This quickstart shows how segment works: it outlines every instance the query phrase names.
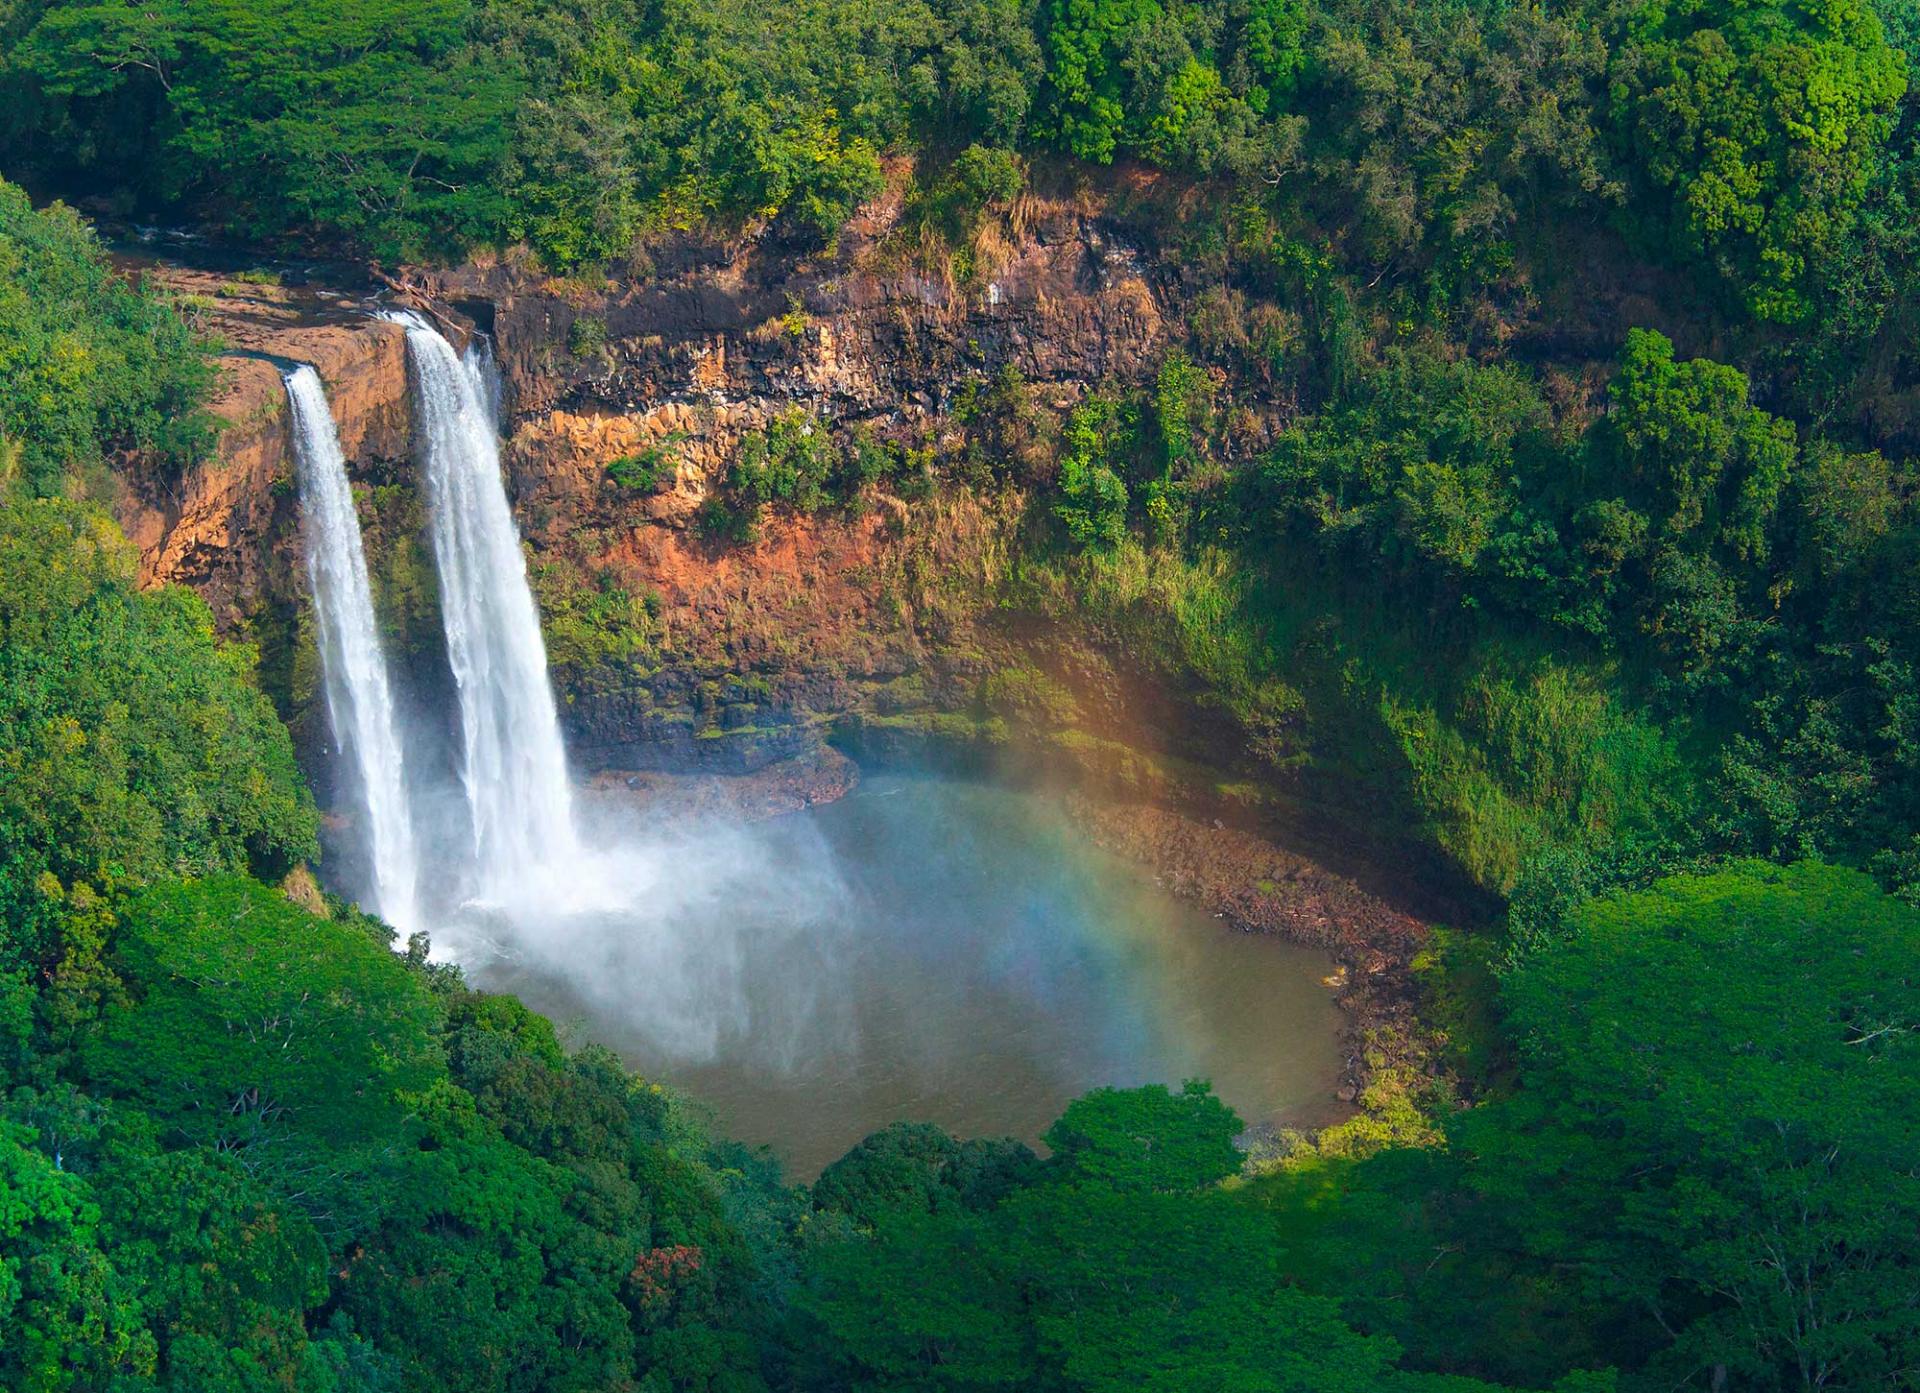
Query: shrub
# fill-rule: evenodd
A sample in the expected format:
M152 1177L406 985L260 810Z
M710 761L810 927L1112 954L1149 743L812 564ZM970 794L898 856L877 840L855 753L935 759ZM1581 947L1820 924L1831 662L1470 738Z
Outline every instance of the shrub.
M1094 395L1074 408L1062 431L1058 478L1060 497L1053 510L1073 540L1080 545L1110 548L1118 545L1126 536L1128 489L1113 464L1121 434L1118 406L1110 397Z
M649 446L634 454L619 457L606 465L604 472L608 480L621 489L637 492L652 492L674 477L677 465L669 447L671 440Z
M569 353L576 359L585 359L597 356L604 350L608 341L608 330L605 321L595 316L581 316L573 321L568 330L567 343Z

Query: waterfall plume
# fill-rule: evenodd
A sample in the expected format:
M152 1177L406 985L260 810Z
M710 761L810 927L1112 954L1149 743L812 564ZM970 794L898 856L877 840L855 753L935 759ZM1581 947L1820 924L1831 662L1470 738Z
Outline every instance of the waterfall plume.
M447 832L446 856L432 859L433 893L447 898L434 926L436 948L482 981L564 980L597 1005L621 1014L666 1057L710 1060L748 1047L770 1069L790 1069L852 1028L833 1012L836 955L852 915L851 894L832 850L809 823L759 828L703 817L696 826L665 812L574 797L526 561L502 476L498 383L488 341L478 337L463 355L420 314L394 313L407 332L415 427L449 663L457 690L460 734L458 788L448 786L443 820L431 789L417 794L430 833Z
M403 933L419 927L417 903L418 860L390 679L378 635L360 527L333 419L318 372L304 364L286 375L302 510L307 569L313 601L326 704L334 742L355 771L372 874L372 909Z
M484 353L470 350L464 358L425 319L400 312L392 317L405 325L416 384L416 435L424 460L430 517L429 532L438 575L448 657L458 690L462 733L462 781L470 819L479 898L524 903L568 897L577 890L581 861L564 750L538 617L501 474L495 388Z

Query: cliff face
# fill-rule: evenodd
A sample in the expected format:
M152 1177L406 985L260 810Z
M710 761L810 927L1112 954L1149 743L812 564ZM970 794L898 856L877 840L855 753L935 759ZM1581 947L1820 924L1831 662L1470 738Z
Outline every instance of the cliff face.
M1189 305L1178 270L1144 258L1092 210L1034 204L965 285L934 278L890 258L885 205L850 227L833 255L690 244L661 254L643 278L585 284L500 265L414 276L389 288L432 308L451 332L487 332L502 370L506 477L524 539L575 767L616 783L655 769L744 773L833 744L862 753L1047 767L1137 796L1283 811L1301 791L1246 755L1246 738L1214 702L1081 625L1011 612L1001 602L1024 543L1025 501L1017 477L968 478L1022 451L1018 439L970 440L967 397L1012 368L1038 416L1056 417L1092 387L1147 378L1182 332ZM356 491L387 639L428 722L453 711L411 432L405 332L372 316L376 302L159 269L231 346L219 412L229 423L216 457L171 486L132 470L118 506L149 580L189 583L210 600L218 623L260 644L263 679L303 742L321 736L281 366L311 361L326 382ZM705 515L748 439L774 423L837 443L884 441L912 467L807 513L765 508L748 539ZM1282 420L1281 403L1236 419L1237 448L1257 449ZM1032 469L1045 473L1052 452L1034 449Z
M888 262L879 249L894 212L884 205L850 227L833 255L801 256L759 243L733 250L693 244L664 255L636 282L553 281L501 266L422 276L409 283L427 302L491 335L503 377L508 485L530 552L574 753L586 772L696 764L741 771L818 745L836 725L874 742L935 730L968 745L1000 735L979 691L985 676L1019 656L981 618L1021 514L1017 491L868 489L858 504L801 516L769 509L750 542L713 537L700 515L746 436L783 417L842 441L883 438L935 457L954 448L954 394L1011 366L1056 409L1100 381L1138 379L1160 362L1178 300L1142 257L1086 210L1033 207L1020 237L995 249L988 272L961 286ZM363 523L396 648L430 663L438 621L419 581L417 473L407 462L410 421L403 331L353 305L176 270L158 270L179 292L209 300L208 321L230 346L218 413L229 423L216 456L172 485L131 470L117 508L150 580L189 583L208 598L222 627L294 634L300 600L295 499L281 366L303 360L320 369L362 497ZM607 467L643 456L658 467L648 487L622 485ZM284 659L282 699L300 725L299 663Z
M312 363L326 383L346 455L360 469L406 459L411 428L403 329L396 325L367 319L316 297L175 268L148 268L194 308L226 345L219 389L211 410L225 423L215 455L176 478L166 478L137 460L120 473L121 490L112 507L122 527L140 549L142 582L189 584L207 598L221 627L234 628L267 596L280 593L291 558L284 544L296 489L282 372L297 363Z
M728 259L693 248L646 285L582 296L581 287L499 291L497 277L454 277L438 286L450 298L477 289L494 302L492 327L516 410L521 416L558 409L641 414L672 402L806 401L830 418L913 423L933 420L967 374L1014 366L1032 382L1077 384L1135 376L1154 365L1165 336L1166 308L1140 255L1085 215L1060 210L1041 218L967 287L882 264L875 248L888 223L884 211L850 225L833 259L793 258L762 246Z
M880 739L935 727L964 746L997 735L977 698L987 672L1009 660L1006 645L979 620L1020 518L1018 495L947 490L909 501L898 482L867 493L856 510L829 508L809 517L768 509L750 543L716 539L700 515L745 440L779 418L846 442L881 439L937 457L954 450L956 395L1010 367L1057 409L1101 381L1140 379L1162 358L1178 297L1114 232L1084 210L1033 208L1019 239L996 248L987 270L962 286L887 262L880 251L894 211L883 205L848 227L834 256L807 258L757 244L734 256L694 245L660 257L649 280L635 286L529 283L501 270L441 277L423 288L472 314L494 337L513 426L505 460L518 515L530 544L576 756L587 768L638 769L681 763L740 770L817 745L830 728ZM569 613L589 624L607 593L644 598L644 650L611 662L570 641ZM644 458L659 478L639 491L620 484L608 466Z
M998 603L1022 545L1025 499L1017 482L969 486L960 409L968 387L1015 368L1046 412L1062 412L1096 385L1142 380L1159 366L1188 309L1178 275L1152 266L1086 210L1038 210L977 280L960 286L884 262L885 209L852 226L831 258L689 246L634 283L579 284L494 266L416 277L399 289L491 337L502 372L506 478L524 538L575 768L615 796L656 787L649 770L762 771L750 797L787 807L844 789L847 765L824 746L884 757L1010 762L1019 773L1051 769L1130 800L1086 803L1087 834L1142 860L1227 918L1325 944L1343 957L1342 997L1369 1021L1404 1015L1399 971L1422 935L1417 921L1294 853L1224 829L1214 815L1245 795L1244 736L1198 694L1075 624L1007 611ZM264 678L300 736L318 736L282 365L310 361L325 380L356 490L382 618L423 713L451 713L411 430L404 332L368 309L166 271L232 346L218 411L229 422L216 456L172 485L131 470L117 506L150 582L184 582L208 597L219 623L261 642ZM720 535L702 517L746 439L780 419L847 444L883 438L916 459L943 459L945 484L896 477L808 515L771 507L750 538ZM1245 807L1249 821L1378 886L1376 870L1353 862L1339 832L1290 815L1271 786ZM1241 448L1259 448L1281 422L1281 403L1237 421ZM644 462L644 482L622 477L621 463Z

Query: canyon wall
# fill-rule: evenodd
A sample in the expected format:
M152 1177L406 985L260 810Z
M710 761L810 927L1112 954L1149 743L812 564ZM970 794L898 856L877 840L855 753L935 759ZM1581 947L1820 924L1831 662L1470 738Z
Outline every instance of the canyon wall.
M756 242L733 248L692 241L660 250L645 276L603 281L559 280L503 264L412 276L386 296L432 305L448 327L488 332L502 372L508 484L529 549L574 756L585 773L687 766L741 771L816 748L830 736L874 750L932 740L949 751L991 751L1040 688L1051 719L1080 729L1079 752L1127 745L1127 709L1145 677L1090 645L1037 636L992 610L993 593L1016 545L1023 498L1007 480L976 489L946 481L916 490L888 483L807 516L770 508L749 540L714 535L701 513L745 438L781 417L846 442L862 437L943 462L959 447L955 397L1011 367L1057 412L1097 383L1138 381L1156 369L1185 311L1177 276L1153 264L1092 210L1028 200L1015 238L994 242L967 283L929 274L885 251L896 208L882 202L850 226L830 255ZM280 367L311 361L326 383L355 479L390 634L402 655L431 668L438 628L418 538L403 334L358 303L158 266L147 271L197 300L229 348L217 413L228 423L215 457L170 483L130 470L116 511L141 550L145 578L190 584L208 598L223 629L254 634L268 651L268 678L299 731L307 698L294 654L299 604L294 495ZM654 468L646 488L625 485L608 466L645 457ZM992 696L989 679L1010 667L1022 673L1019 690ZM1156 771L1132 756L1118 763L1135 779Z
M208 598L221 629L259 644L263 681L283 710L328 801L299 551L298 514L281 368L310 361L325 381L353 478L389 651L401 659L416 714L453 712L414 464L404 332L371 314L395 301L429 307L448 331L488 333L501 369L507 484L525 540L572 762L609 796L654 795L660 770L755 776L733 806L790 807L846 788L845 751L864 758L959 762L1057 778L1099 795L1082 806L1089 837L1129 854L1234 922L1324 944L1342 957L1341 996L1370 1026L1406 1015L1405 965L1423 937L1418 920L1394 905L1424 898L1355 828L1300 807L1285 775L1249 756L1246 736L1205 694L1069 614L1043 615L1005 601L1030 538L1023 481L998 468L1021 443L993 439L969 453L965 395L1013 368L1042 413L1057 418L1092 388L1148 379L1184 332L1190 297L1178 271L1146 258L1088 209L1035 205L964 284L888 260L885 206L856 221L830 256L757 244L663 250L643 277L585 283L500 265L396 278L382 297L342 298L147 267L187 295L230 347L217 411L227 423L215 456L171 482L130 467L115 505L151 583L188 583ZM884 440L924 472L881 482L806 514L770 507L748 537L715 531L706 512L744 441L779 419L850 444ZM1286 419L1281 402L1239 417L1230 450L1261 450ZM643 461L643 484L622 477L622 464Z

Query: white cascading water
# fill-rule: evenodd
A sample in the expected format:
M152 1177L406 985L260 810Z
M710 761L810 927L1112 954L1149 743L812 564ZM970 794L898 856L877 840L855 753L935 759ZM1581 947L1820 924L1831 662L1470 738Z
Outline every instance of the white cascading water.
M291 408L309 580L312 592L327 709L335 743L352 762L360 787L375 912L403 933L419 927L417 913L418 860L390 679L378 635L360 527L336 430L321 380L312 367L302 365L284 377Z
M480 899L521 904L572 897L581 863L564 751L537 613L501 475L495 397L485 356L471 350L464 360L438 331L416 314L398 313L392 317L405 325L416 381L416 432L425 459L432 545L436 563L449 660L458 687L463 737L462 779L471 821Z
M791 1067L803 1046L845 1033L844 1019L805 1034L833 996L824 959L850 915L848 893L817 830L797 831L801 841L776 843L709 822L691 830L604 806L575 809L537 611L501 473L498 384L487 342L479 338L464 357L419 314L394 313L406 329L413 380L416 447L421 456L449 663L457 683L462 735L461 782L473 869L454 866L446 912L435 914L436 949L495 984L560 979L633 1022L653 1047L682 1058L710 1059L751 1032L778 1068ZM762 995L752 971L757 963L777 983ZM809 853L792 864L796 845Z

